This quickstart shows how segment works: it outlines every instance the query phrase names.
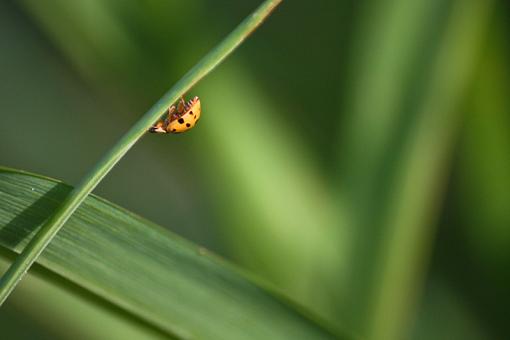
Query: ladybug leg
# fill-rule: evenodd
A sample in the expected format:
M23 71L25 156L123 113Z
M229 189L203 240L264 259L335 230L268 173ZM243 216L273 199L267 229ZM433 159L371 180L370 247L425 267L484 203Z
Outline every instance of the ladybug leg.
M185 102L184 97L181 96L181 97L178 104L177 108L177 112L180 116L181 115L184 113L185 107Z
M170 121L172 117L175 113L176 109L175 105L171 105L167 111L167 116L166 120Z
M174 104L169 108L168 112L167 117L165 120L166 125L168 125L170 122L179 118L179 114L175 111L177 110Z

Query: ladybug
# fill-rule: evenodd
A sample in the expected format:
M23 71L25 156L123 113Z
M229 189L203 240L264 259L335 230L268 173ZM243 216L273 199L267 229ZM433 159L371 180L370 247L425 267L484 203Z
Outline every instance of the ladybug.
M201 112L201 106L200 99L196 96L187 102L186 103L182 96L177 107L174 105L170 106L167 112L167 116L164 120L160 120L148 130L152 133L179 133L184 132L194 127L200 118Z

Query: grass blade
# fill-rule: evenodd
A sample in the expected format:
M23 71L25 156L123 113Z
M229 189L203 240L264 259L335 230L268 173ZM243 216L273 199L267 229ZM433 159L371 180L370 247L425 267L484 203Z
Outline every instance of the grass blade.
M416 86L415 67L423 68L420 58L424 44L428 50L434 50L434 39L429 39L431 22L437 20L438 4L437 0L408 1L404 0L367 1L362 10L358 30L351 48L351 73L346 90L345 116L339 134L341 143L338 157L339 199L346 220L341 227L349 231L351 245L350 264L342 275L346 278L339 300L348 302L339 305L338 314L347 319L350 325L360 331L365 328L364 321L372 297L369 293L377 283L374 277L381 236L385 231L380 224L387 199L388 170L395 155L396 144L400 142L402 131L402 121L409 119L410 111L402 111L402 105L408 101L409 89Z
M439 204L444 193L444 185L461 121L461 112L458 107L469 86L488 19L493 5L493 1L483 1L472 0L455 3L444 35L433 63L427 80L422 102L419 108L416 122L411 128L395 173L395 179L392 183L393 187L389 200L388 213L384 221L388 230L382 243L381 254L375 280L377 284L369 311L367 328L370 339L394 339L405 338L408 325L412 322L412 318L416 297L421 287L435 231L435 223L438 213Z
M242 266L272 282L291 296L325 318L331 317L335 305L327 292L338 288L332 277L339 266L345 266L343 238L333 231L336 213L330 193L318 167L311 161L313 157L307 148L287 126L283 118L286 114L282 107L265 96L265 91L257 87L243 67L233 62L221 70L222 80L215 77L200 87L200 91L208 100L208 109L216 115L201 132L206 136L196 148L201 164L202 175L212 198L211 203L221 217L222 238ZM271 121L264 129L260 129L260 122ZM235 97L228 95L233 91L239 91ZM224 121L229 121L229 129L225 128ZM240 107L243 114L236 114Z
M136 123L98 163L76 188L69 194L60 207L48 220L7 271L0 280L0 306L47 245L80 204L102 179L147 130L156 119L162 115L165 109L202 78L212 70L223 60L251 33L255 30L282 0L266 0L216 47L211 51L180 80Z
M80 206L38 260L39 264L69 281L97 295L160 329L183 338L232 339L316 339L337 337L272 293L247 279L234 268L200 248L125 210L91 194ZM21 251L49 214L66 196L72 188L54 180L6 169L0 170L0 232L0 246L16 252Z
M46 269L36 263L0 310L0 326L3 338L16 339L87 339L102 340L119 339L128 340L172 338L172 335L117 307L94 294L79 288ZM0 269L6 269L18 254L0 246ZM101 325L101 327L91 327L91 325Z
M435 229L435 220L460 119L457 106L460 102L470 81L470 77L491 2L466 1L461 5L456 2L386 0L384 5L375 1L384 11L375 6L369 8L370 15L363 36L368 32L370 38L357 43L360 56L356 55L360 69L354 71L353 99L348 110L351 116L346 122L341 169L341 199L348 204L349 224L353 231L352 280L345 295L352 302L341 307L341 313L352 316L352 325L369 338L382 339L398 339L405 333L411 320L426 266L428 254ZM433 20L436 24L432 30L430 24Z

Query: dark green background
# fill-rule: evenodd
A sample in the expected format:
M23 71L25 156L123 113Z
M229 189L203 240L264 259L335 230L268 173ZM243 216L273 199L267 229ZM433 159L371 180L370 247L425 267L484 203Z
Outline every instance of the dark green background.
M410 175L402 159L422 110L437 104L428 80L462 0L287 1L236 53L191 91L202 99L203 111L199 126L188 133L175 136L148 135L138 142L94 192L210 249L277 285L284 293L338 326L364 335L386 250L387 240L392 238L392 202L399 200L395 182ZM141 114L260 2L256 1L62 1L1 1L0 9L0 164L76 183ZM488 19L482 21L481 37L468 57L474 59L445 119L454 110L458 119L447 131L452 138L430 150L446 154L437 164L427 164L416 171L441 171L426 187L434 186L434 198L428 199L417 183L414 201L399 205L404 213L427 205L419 222L426 234L412 240L417 244L403 244L399 256L416 260L407 272L412 281L401 283L412 295L395 295L394 301L408 300L410 309L399 336L416 339L475 339L504 338L507 334L510 275L510 172L509 29L510 11L506 1L487 1ZM56 326L40 304L18 293L0 311L0 329L10 329L13 338L70 338L76 333L71 323L62 329ZM433 125L426 133L432 144L439 140ZM455 59L442 60L445 71L462 61ZM453 40L472 38L461 30ZM421 256L407 250L422 249Z

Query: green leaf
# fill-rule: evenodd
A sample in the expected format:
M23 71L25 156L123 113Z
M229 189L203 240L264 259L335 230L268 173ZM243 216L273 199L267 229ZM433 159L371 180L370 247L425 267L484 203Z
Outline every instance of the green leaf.
M150 222L92 194L81 205L49 245L38 260L39 264L69 281L95 294L152 325L170 334L185 338L230 339L303 339L338 338L333 332L325 328L275 293L255 283L230 265L201 248L173 235ZM56 180L0 167L0 245L12 251L20 252L37 230L59 205L72 188Z
M2 332L2 338L11 339L83 339L106 340L116 339L129 340L142 340L160 339L168 337L168 333L161 330L87 291L79 287L38 265L34 265L23 281L12 295L0 309L0 328ZM0 271L6 269L16 254L0 246ZM91 327L91 325L100 325L100 327Z
M224 242L242 265L286 290L293 298L333 323L338 321L334 313L338 303L328 293L339 289L335 274L345 265L347 236L337 232L334 228L338 214L324 178L310 151L292 130L287 129L284 110L265 95L242 66L233 62L219 72L222 78L214 77L200 88L200 93L206 98L209 112L214 112L214 119L210 119L202 127L203 138L195 149L201 163L198 167L212 197L211 202L218 213ZM261 122L272 122L261 129ZM235 91L236 96L228 96ZM224 127L227 120L229 128Z
M444 18L436 23L437 27L431 31L430 23L448 2L387 0L385 5L376 1L385 11L375 7L368 7L373 17L384 22L366 21L371 35L361 44L360 69L353 80L354 93L350 121L345 126L345 146L343 154L341 195L348 205L350 227L355 235L352 259L359 265L352 265L352 287L346 295L352 302L341 307L353 316L353 325L370 339L405 339L408 326L412 323L432 247L440 204L444 198L444 191L458 131L463 119L459 106L469 86L493 3L492 1L451 1L451 6L442 11Z
M418 98L413 108L407 106L403 113L408 120L400 138L395 138L394 149L385 157L386 166L379 170L384 179L384 185L379 188L378 206L374 210L378 214L370 215L371 210L363 212L377 228L377 233L371 230L374 243L372 249L369 280L365 280L367 294L357 294L368 298L363 316L363 327L368 339L395 339L406 338L407 326L411 324L432 247L440 204L444 198L445 183L448 175L458 132L463 118L459 105L469 86L494 1L470 1L454 2L439 40L437 48L430 56L430 63L426 66L421 91L415 94ZM379 111L375 106L371 111L375 116Z

